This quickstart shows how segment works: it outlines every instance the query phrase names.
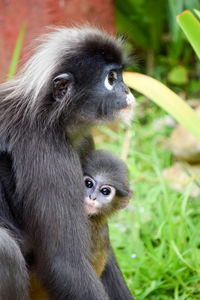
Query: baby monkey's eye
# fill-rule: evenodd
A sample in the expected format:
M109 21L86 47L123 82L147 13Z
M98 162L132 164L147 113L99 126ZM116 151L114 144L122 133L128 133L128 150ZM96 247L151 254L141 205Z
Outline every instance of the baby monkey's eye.
M85 179L85 184L87 188L92 188L93 187L93 183L90 179L86 178L88 179Z
M112 189L108 188L105 187L100 190L100 191L103 195L107 196L110 195L111 191L111 190Z

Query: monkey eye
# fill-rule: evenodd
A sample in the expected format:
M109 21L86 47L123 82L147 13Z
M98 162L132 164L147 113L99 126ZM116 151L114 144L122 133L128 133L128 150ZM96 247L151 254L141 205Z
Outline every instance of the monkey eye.
M107 188L105 187L100 190L100 192L104 195L106 196L110 195L111 191L110 188Z
M94 184L93 180L88 177L86 177L84 178L85 184L85 185L87 188L91 188L95 185Z
M101 194L105 197L105 201L109 201L110 202L112 200L116 193L116 191L115 187L108 185L105 185L101 186L100 190L99 190Z
M117 79L117 72L112 70L106 75L105 82L105 87L109 90L111 90L112 89L114 84Z
M113 85L117 78L117 73L114 71L110 71L108 74L108 81L110 85Z
M87 179L86 178L85 183L86 187L88 188L92 188L93 186L93 182L91 180Z

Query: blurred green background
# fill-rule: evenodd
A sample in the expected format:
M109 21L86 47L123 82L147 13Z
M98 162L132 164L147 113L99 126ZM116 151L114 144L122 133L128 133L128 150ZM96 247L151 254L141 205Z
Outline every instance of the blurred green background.
M165 83L176 91L183 93L189 97L200 96L199 87L199 77L200 63L197 59L192 49L176 20L177 15L188 9L192 11L195 9L200 10L200 0L153 0L149 1L141 0L128 0L126 1L116 0L116 23L118 33L124 33L127 38L128 46L133 55L132 60L132 67L128 70L136 70L143 73L151 75Z

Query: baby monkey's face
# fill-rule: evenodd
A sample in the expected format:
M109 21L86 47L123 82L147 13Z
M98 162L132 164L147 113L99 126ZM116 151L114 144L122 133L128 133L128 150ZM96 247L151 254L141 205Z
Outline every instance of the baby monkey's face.
M84 175L85 188L85 192L84 207L85 212L89 215L97 215L101 213L106 207L108 207L115 196L116 192L116 188L106 183L104 178L100 175L96 176L96 178L92 178L91 176Z

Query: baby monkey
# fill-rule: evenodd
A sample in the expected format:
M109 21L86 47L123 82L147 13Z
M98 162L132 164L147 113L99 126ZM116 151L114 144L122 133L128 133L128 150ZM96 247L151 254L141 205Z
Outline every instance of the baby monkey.
M123 161L111 153L103 150L98 150L90 153L90 154L83 163L82 167L84 176L85 188L84 210L88 214L92 245L90 261L94 268L98 276L100 276L104 270L109 257L110 243L107 222L108 218L115 212L126 207L127 206L132 195L132 190L129 185L128 172L126 165Z
M107 221L109 216L118 210L125 208L128 204L133 192L129 185L128 170L124 162L110 152L102 150L97 150L89 153L89 154L82 164L85 186L85 190L84 209L88 216L91 235L91 252L90 261L98 276L101 277L102 282L109 295L110 299L131 300L133 299L127 287L117 263L112 249L110 243ZM30 296L30 300L51 300L44 290L40 285L36 278L32 277L31 283ZM112 283L112 288L108 288L111 281ZM111 290L113 294L109 294Z

